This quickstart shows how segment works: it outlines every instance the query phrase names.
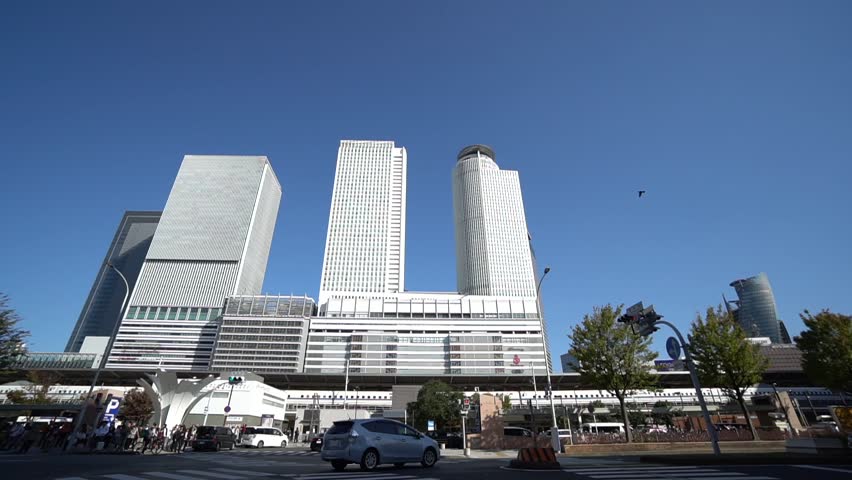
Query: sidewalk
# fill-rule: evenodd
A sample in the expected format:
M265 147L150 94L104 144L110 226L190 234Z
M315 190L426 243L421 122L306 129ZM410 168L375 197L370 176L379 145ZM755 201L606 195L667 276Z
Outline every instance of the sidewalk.
M483 459L495 459L506 458L513 459L517 457L517 450L505 450L495 451L475 450L471 450L470 456L465 456L462 449L445 449L441 451L441 456L447 458L460 458Z
M689 454L660 456L640 456L639 461L645 463L653 463L671 465L798 465L802 464L813 465L852 465L852 454L839 455L794 454L782 452L774 452L770 453L762 453L758 455L742 453L724 454L718 456L711 454Z

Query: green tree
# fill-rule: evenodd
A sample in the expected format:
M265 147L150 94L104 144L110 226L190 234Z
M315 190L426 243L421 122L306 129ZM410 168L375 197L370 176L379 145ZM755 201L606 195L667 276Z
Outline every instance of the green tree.
M15 311L9 305L9 297L0 292L0 372L9 371L22 354L26 353L24 341L29 336L29 332L18 327L18 324L21 320Z
M136 389L127 392L124 397L119 408L118 417L123 420L127 420L139 424L146 424L154 412L154 407L151 399L143 390Z
M823 310L815 315L806 310L800 315L807 329L798 336L795 341L803 356L803 368L807 377L814 382L843 393L852 391L852 316L837 313L833 313L828 310Z
M460 407L464 393L439 380L429 380L418 392L417 400L408 404L413 424L417 429L426 430L427 420L434 420L436 424L436 429L440 430L460 426Z
M503 395L502 398L502 410L507 411L505 410L509 410L512 408L512 404L511 397L508 395Z
M9 402L20 405L32 405L54 403L55 399L49 395L49 388L56 383L57 378L55 374L39 371L32 371L27 374L28 384L23 386L20 390L9 391L6 396Z
M633 437L630 428L630 421L625 404L626 398L637 390L650 388L654 386L656 378L651 373L649 365L658 355L650 350L650 338L644 338L633 333L628 326L617 322L623 306L614 307L610 304L600 307L595 307L592 313L585 315L583 321L574 327L569 337L573 342L569 352L576 360L574 367L580 374L581 381L598 389L607 391L619 401L621 415L625 428L627 442L632 442Z
M738 403L755 440L759 440L751 419L744 397L747 389L760 382L768 364L767 358L761 353L758 345L748 341L746 333L730 314L720 306L708 308L704 319L699 314L693 323L689 337L689 347L692 354L698 376L704 385L718 387L730 398Z

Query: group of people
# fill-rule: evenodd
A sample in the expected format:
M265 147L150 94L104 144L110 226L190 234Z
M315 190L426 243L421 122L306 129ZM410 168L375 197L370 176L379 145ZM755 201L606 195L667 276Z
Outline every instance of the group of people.
M182 453L190 446L196 435L197 426L176 425L171 428L148 425L138 425L132 422L124 422L117 425L112 422L103 421L93 429L84 424L72 437L73 422L27 423L18 423L8 422L0 426L0 449L13 450L18 453L26 453L36 445L44 451L54 448L72 448L77 450L135 451L143 454L147 451L167 450L176 453Z
M56 422L38 424L33 422L25 423L16 423L8 422L0 427L0 445L3 450L13 450L19 453L24 453L28 451L36 444L43 452L51 448L63 446L72 430L72 424Z

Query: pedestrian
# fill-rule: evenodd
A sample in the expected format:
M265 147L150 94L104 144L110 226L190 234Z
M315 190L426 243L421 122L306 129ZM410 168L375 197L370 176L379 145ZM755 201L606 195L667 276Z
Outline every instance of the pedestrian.
M16 452L22 454L29 452L28 451L34 442L35 442L39 435L39 430L32 423L28 423L24 428L24 432L22 436L20 447Z
M83 424L80 429L75 435L74 440L73 438L75 448L79 448L81 446L85 447L86 445L89 434L88 427L86 424Z
M131 423L129 430L127 443L124 448L134 451L136 442L139 434L139 430L136 424Z
M144 455L145 451L149 448L151 440L151 432L148 425L142 427L140 434L143 442L142 447L141 454Z
M115 450L120 452L124 450L126 445L129 432L128 424L123 423L116 429L117 435L115 446Z
M109 426L106 421L102 421L95 430L94 434L94 438L90 450L97 449L101 450L105 448L106 437L109 432Z

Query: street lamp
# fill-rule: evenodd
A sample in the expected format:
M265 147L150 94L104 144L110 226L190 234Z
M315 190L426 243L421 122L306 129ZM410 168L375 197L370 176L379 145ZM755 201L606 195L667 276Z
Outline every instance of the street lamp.
M550 365L545 357L545 368L548 387L548 395L550 403L552 417L551 436L551 444L555 452L561 451L561 443L559 437L555 406L553 396L553 391L550 372ZM545 267L542 275L539 280L536 290L536 296L538 311L542 328L543 338L546 334L540 292L542 283L545 277L550 271L550 267ZM549 349L547 343L545 343L545 355L549 356ZM573 438L570 440L573 445Z
M118 274L125 286L125 293L119 314L119 318L115 325L112 333L96 370L86 397L86 402L90 397L98 381L100 374L105 367L122 321L129 295L129 285L124 275L111 263L107 263L108 268ZM79 430L82 424L86 406L85 402L81 407L73 429L69 437L69 441L76 438L76 434Z

